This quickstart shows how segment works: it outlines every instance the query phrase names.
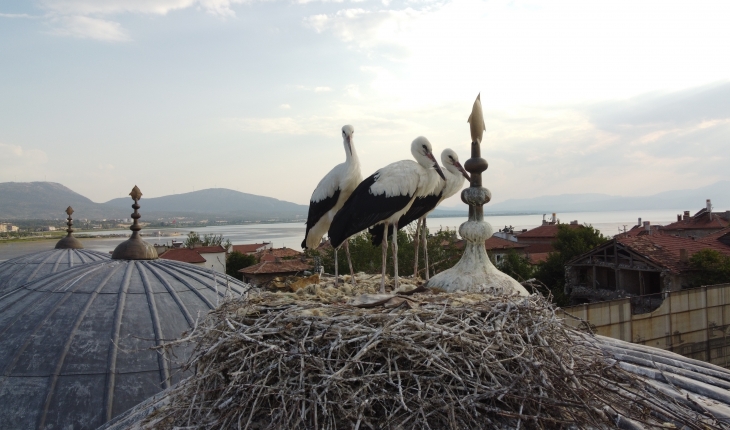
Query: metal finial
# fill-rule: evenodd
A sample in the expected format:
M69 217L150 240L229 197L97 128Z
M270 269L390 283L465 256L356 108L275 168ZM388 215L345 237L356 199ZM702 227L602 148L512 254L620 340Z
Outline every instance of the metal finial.
M474 291L491 292L502 291L527 296L527 291L514 279L498 270L491 262L485 248L485 241L494 234L492 227L484 221L483 206L491 200L491 192L482 186L482 174L488 167L487 161L481 157L480 145L485 128L483 115L481 107L480 96L476 97L469 120L471 136L471 158L464 163L464 168L471 174L470 187L463 190L461 195L462 201L469 206L469 219L459 227L459 233L466 242L464 252L461 259L455 266L440 273L429 280L426 286L440 288L446 291Z
M62 239L56 244L55 249L83 249L83 246L80 241L73 236L74 229L72 228L73 224L72 218L71 216L74 211L70 205L65 211L68 215L67 222L67 236Z
M116 247L112 254L112 259L137 260L148 260L157 259L158 255L156 249L151 245L142 239L139 232L142 228L138 221L141 216L138 212L140 206L138 203L142 196L141 190L135 185L129 195L131 196L134 201L132 207L134 211L131 215L133 222L130 228L132 235L127 241L123 242Z

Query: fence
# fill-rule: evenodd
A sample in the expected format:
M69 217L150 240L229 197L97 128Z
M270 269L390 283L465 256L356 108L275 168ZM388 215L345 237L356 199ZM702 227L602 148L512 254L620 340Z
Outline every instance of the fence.
M665 293L659 296L664 298L659 307L649 313L635 313L635 310L645 307L647 303L657 303L657 295L642 296L563 308L562 312L587 321L593 330L597 334L672 351L687 357L710 362L730 369L730 284L720 284L692 289ZM573 326L579 326L582 322L566 316L565 322Z

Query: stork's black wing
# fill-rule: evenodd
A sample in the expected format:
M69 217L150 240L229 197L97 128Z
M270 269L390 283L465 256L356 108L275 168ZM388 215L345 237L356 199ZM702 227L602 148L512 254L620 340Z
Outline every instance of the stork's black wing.
M415 220L419 219L423 216L427 214L437 206L441 198L441 193L437 195L431 195L416 198L409 210L402 216L400 218L398 222L398 228L401 229ZM372 244L375 246L380 246L383 239L384 225L380 224L370 227L369 232L372 236ZM392 224L390 225L388 229L388 234L392 236L393 230Z
M340 189L338 188L333 195L317 202L310 202L306 227L305 237L301 245L303 249L306 249L306 242L308 234L312 227L328 212L336 205L340 194Z
M411 199L412 195L400 195L388 197L384 194L374 195L370 194L370 188L376 181L375 175L371 175L360 183L341 209L336 214L328 232L332 246L337 248L347 239L353 235L371 226L388 218L405 207Z

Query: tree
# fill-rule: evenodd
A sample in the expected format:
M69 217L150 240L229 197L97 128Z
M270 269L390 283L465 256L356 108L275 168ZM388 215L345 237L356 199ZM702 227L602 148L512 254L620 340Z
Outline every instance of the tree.
M730 256L724 255L717 251L712 249L703 249L692 255L689 260L690 266L694 273L691 277L693 286L699 286L726 283L730 283Z
M547 260L539 264L534 276L550 289L553 295L553 301L560 306L565 306L570 303L564 292L565 281L565 266L568 261L608 241L600 232L589 225L584 225L580 228L573 228L561 223L558 227L558 233L553 245L556 251L549 254Z
M240 280L243 280L243 277L239 270L246 267L256 264L256 260L255 256L242 253L238 251L233 251L227 256L226 261L226 274Z
M519 255L515 250L510 249L498 266L499 270L507 274L520 282L526 281L532 277L535 271L535 269L530 263L528 259L524 256Z
M225 243L222 235L206 234L201 237L197 232L191 231L188 236L183 245L188 248L193 248L196 246L211 246L224 245L227 249L230 244L230 240L226 239Z

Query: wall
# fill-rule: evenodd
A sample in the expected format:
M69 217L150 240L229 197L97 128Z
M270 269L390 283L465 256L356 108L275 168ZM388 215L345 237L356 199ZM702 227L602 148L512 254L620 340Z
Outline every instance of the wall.
M216 271L225 275L226 271L226 252L220 252L218 253L200 253L202 257L206 259L205 267Z
M558 312L586 320L596 334L668 350L692 358L710 362L730 369L730 284L716 285L666 293L655 296L644 296L576 306L565 308ZM659 307L652 312L634 315L635 303L642 298L656 300L665 297ZM576 327L580 326L582 322L564 314L566 324Z

